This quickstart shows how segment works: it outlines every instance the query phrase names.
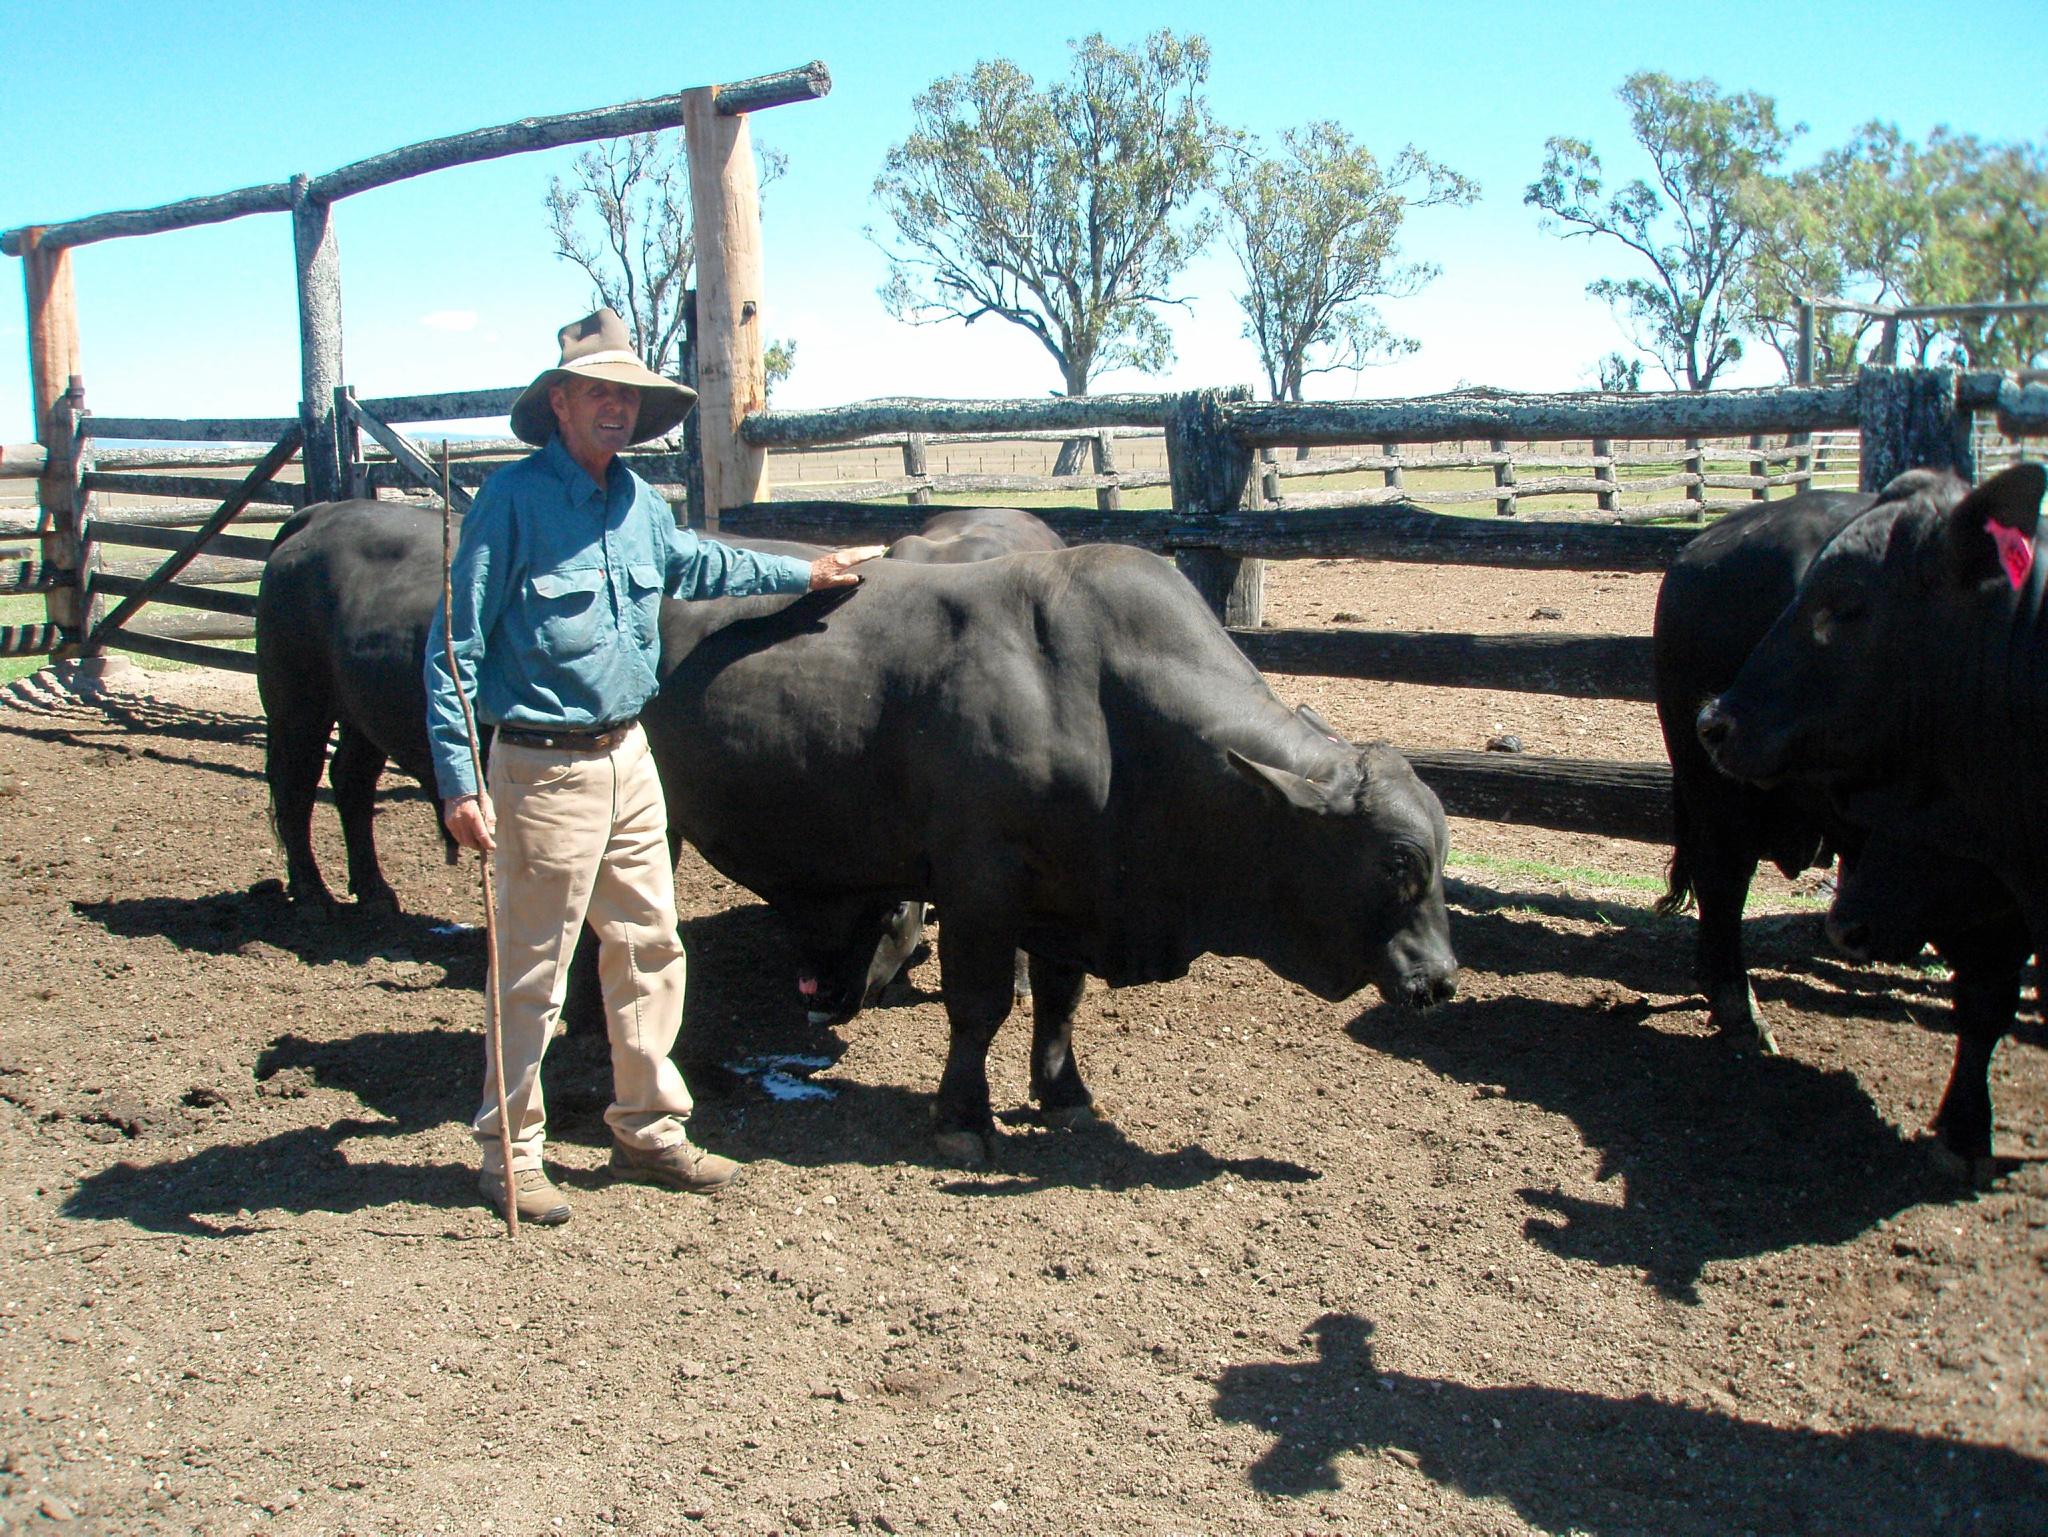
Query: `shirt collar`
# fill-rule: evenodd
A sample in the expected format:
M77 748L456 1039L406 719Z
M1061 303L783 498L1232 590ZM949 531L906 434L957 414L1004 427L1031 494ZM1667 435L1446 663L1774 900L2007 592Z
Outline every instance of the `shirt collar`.
M610 487L616 483L624 467L618 458L614 457L607 469L607 487L600 488L584 467L573 458L564 446L558 433L551 433L542 453L547 462L563 482L573 503L580 503L595 494L608 503Z

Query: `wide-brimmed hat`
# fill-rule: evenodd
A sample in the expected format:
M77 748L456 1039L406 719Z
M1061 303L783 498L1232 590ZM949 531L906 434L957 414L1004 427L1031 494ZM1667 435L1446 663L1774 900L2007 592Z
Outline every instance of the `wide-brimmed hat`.
M536 446L544 445L558 426L548 392L552 384L573 374L629 384L639 390L639 415L630 441L636 444L669 432L683 419L696 399L695 390L647 369L634 349L626 323L615 310L605 306L559 330L560 363L542 373L523 391L510 412L510 424L517 438Z

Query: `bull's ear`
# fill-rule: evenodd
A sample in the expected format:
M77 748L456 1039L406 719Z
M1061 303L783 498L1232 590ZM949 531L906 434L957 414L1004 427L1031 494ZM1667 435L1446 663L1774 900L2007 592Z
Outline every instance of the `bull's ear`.
M1291 805L1308 812L1326 814L1333 809L1331 799L1323 789L1313 781L1288 770L1256 762L1231 749L1226 749L1227 760L1241 776L1275 794Z
M1323 735L1334 741L1342 741L1338 733L1322 715L1312 707L1306 704L1297 706L1296 713L1299 718Z
M1948 513L1947 532L1953 570L1961 583L1971 586L2000 573L2015 589L2023 585L2031 568L2044 488L2048 488L2048 476L2037 463L2020 463L1980 485Z

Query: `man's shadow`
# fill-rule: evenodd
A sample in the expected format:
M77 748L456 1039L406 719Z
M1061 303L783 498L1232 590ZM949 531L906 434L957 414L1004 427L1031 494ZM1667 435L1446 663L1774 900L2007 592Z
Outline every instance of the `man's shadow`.
M1838 1533L1864 1537L1958 1531L2019 1534L2048 1530L2048 1463L2016 1452L1937 1435L1878 1429L1827 1432L1769 1426L1644 1395L1623 1399L1536 1385L1481 1387L1383 1369L1373 1359L1370 1320L1332 1312L1310 1326L1318 1358L1227 1367L1216 1379L1214 1412L1275 1437L1272 1445L1249 1469L1249 1483L1262 1495L1293 1499L1340 1488L1337 1459L1348 1453L1389 1449L1441 1486L1477 1500L1501 1500L1541 1531L1595 1534Z
M466 1122L475 1109L482 1077L482 1055L477 1032L443 1027L425 1030L371 1031L336 1041L315 1042L287 1033L261 1055L247 1095L287 1097L327 1088L349 1094L363 1112L245 1142L220 1142L188 1156L150 1164L127 1160L82 1180L61 1209L69 1218L128 1221L149 1230L224 1237L259 1229L263 1211L357 1211L403 1202L442 1207L475 1205L474 1166L357 1157L357 1150L381 1138L400 1138L452 1121Z

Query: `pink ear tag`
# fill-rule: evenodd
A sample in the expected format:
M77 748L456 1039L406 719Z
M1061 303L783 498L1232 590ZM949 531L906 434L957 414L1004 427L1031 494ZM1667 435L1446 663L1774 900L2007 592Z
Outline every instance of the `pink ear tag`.
M2032 540L2018 531L1994 519L1986 518L1985 529L1997 546L1999 557L2011 587L2016 590L2024 585L2033 564L2034 552Z

